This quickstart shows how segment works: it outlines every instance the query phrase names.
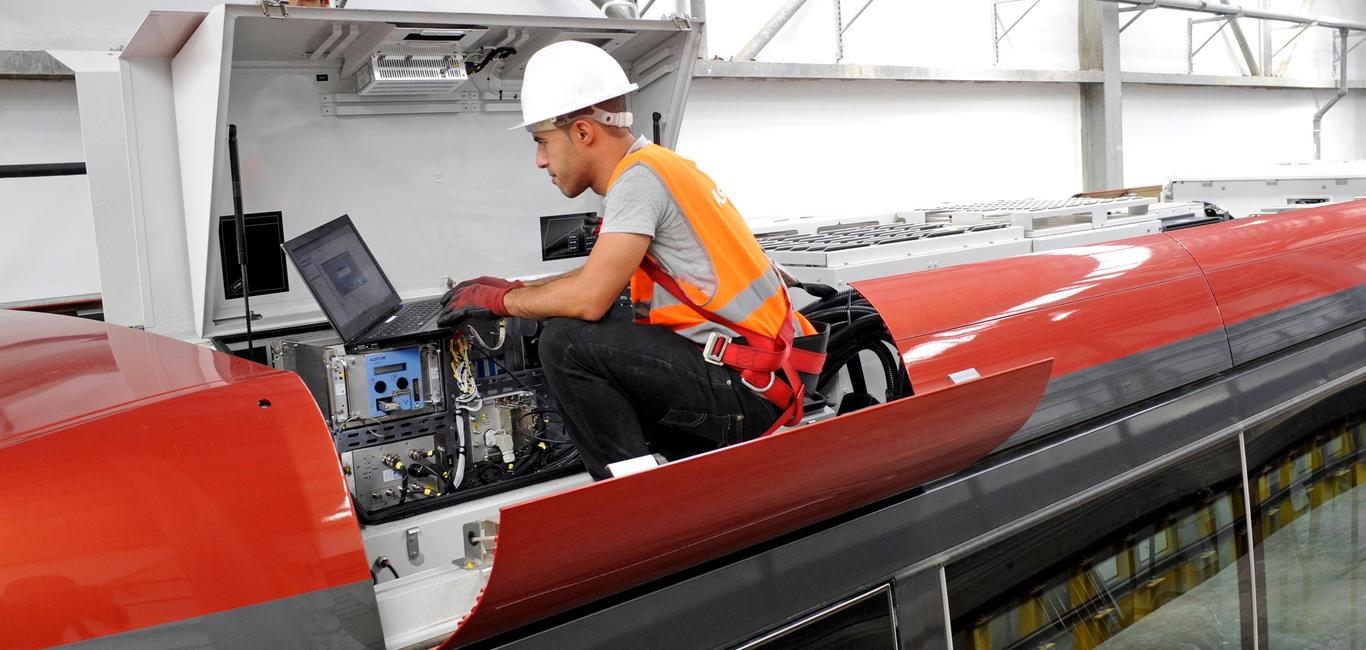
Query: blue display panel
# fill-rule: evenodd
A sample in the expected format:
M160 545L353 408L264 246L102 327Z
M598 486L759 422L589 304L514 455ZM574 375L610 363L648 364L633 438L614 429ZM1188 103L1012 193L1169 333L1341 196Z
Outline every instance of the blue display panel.
M422 363L420 348L405 349L366 355L365 360L371 417L380 417L397 412L424 408L421 389Z

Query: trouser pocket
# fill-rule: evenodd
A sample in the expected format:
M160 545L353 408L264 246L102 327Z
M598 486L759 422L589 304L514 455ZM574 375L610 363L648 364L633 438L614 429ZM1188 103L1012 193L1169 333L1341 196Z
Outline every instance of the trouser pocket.
M729 445L741 441L742 428L740 424L741 415L716 415L671 407L658 423L662 427L708 440L724 445Z

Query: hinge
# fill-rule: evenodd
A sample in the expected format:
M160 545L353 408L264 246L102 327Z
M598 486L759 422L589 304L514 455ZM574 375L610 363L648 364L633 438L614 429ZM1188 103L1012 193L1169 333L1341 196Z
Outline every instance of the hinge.
M288 0L258 0L260 6L265 17L281 19L288 17ZM271 10L272 7L278 8L281 11L279 16L272 15Z

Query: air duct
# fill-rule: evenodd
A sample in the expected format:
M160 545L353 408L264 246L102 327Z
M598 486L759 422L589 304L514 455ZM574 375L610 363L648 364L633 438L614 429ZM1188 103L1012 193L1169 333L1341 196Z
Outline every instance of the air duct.
M639 8L635 0L592 0L595 5L609 18L622 19L637 19L639 16Z

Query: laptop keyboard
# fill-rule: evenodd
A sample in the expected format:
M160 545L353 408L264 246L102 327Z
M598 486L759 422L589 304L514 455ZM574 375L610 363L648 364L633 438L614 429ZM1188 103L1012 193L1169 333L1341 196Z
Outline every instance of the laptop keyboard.
M405 304L394 319L377 327L367 334L365 338L371 340L388 336L405 334L414 331L433 317L442 309L442 303L440 299Z

